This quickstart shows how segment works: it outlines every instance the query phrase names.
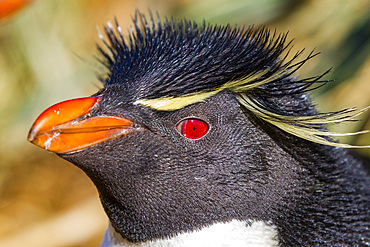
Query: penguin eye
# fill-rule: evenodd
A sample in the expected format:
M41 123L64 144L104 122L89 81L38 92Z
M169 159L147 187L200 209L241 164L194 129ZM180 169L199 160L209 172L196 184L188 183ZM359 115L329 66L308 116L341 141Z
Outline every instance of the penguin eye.
M207 123L203 121L198 119L190 118L191 119L186 119L180 122L176 127L181 134L185 137L189 138L190 139L198 139L202 137L208 132L209 128L208 124Z

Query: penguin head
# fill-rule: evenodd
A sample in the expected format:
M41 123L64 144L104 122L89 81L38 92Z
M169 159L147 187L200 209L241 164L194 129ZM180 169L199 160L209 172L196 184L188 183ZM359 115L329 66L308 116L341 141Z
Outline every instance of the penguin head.
M348 110L325 114L320 113L314 108L307 91L326 82L321 80L322 75L306 79L299 79L292 74L316 54L311 53L304 59L298 62L300 52L288 60L286 55L290 42L286 43L286 34L278 35L263 28L236 28L197 24L186 20L146 20L144 15L138 14L134 22L134 30L126 40L119 25L108 23L103 40L106 47L99 47L103 63L108 69L103 88L93 96L59 103L45 111L36 121L29 134L29 140L71 162L83 170L97 187L101 201L113 227L124 238L135 243L173 236L182 232L196 230L217 222L226 222L234 219L274 221L285 207L299 196L304 198L305 188L314 186L315 181L301 175L309 173L288 147L287 142L298 143L319 149L322 145L345 146L332 140L323 125L346 120L359 112Z

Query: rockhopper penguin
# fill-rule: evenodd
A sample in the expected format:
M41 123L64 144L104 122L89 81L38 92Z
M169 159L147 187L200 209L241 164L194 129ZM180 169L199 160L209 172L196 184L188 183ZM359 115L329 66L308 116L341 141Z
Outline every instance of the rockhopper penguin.
M362 166L343 149L352 146L335 142L334 137L339 134L327 131L326 126L351 120L364 111L353 108L331 113L319 113L307 92L324 84L322 75L304 79L293 75L303 64L316 55L312 53L302 60L298 60L300 52L288 60L290 42L286 42L287 35L272 33L265 28L200 25L186 20L162 19L151 15L148 21L143 14L137 13L132 31L126 39L119 24L108 22L104 35L100 34L105 47L99 47L103 63L108 69L103 88L91 97L69 100L50 107L39 116L30 130L28 138L32 143L57 154L82 169L96 185L103 207L111 222L101 246L370 246L369 178Z

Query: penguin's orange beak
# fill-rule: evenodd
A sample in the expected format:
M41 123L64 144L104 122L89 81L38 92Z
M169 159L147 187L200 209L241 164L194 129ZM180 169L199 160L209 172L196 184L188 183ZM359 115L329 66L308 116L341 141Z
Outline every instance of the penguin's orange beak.
M89 112L101 101L100 97L87 97L83 98L74 99L55 104L47 109L36 119L29 132L28 136L28 140L37 146L56 153L67 153L74 152L110 139L126 134L134 129L134 123L127 119L115 116L98 116L90 117Z

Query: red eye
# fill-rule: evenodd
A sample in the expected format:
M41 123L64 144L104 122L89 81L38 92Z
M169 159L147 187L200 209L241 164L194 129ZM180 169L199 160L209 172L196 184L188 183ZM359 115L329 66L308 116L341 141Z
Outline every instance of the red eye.
M209 127L207 123L201 120L197 119L186 119L178 124L177 128L182 135L188 138L193 139L198 139L205 135L208 131Z

